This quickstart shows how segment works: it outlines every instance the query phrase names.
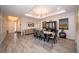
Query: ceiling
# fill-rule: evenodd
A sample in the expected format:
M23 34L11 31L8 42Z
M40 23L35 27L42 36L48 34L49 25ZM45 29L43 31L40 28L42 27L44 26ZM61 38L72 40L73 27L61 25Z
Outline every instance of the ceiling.
M9 16L13 16L26 17L30 17L41 18L49 16L57 15L58 13L57 12L64 10L67 12L65 13L69 12L67 13L71 12L75 12L76 8L76 6L74 5L1 5L0 7L2 11L3 11L5 15ZM44 10L43 11L43 9L44 9ZM41 12L41 13L40 14L40 12ZM26 15L25 16L25 14L26 14ZM44 17L41 17L42 16Z

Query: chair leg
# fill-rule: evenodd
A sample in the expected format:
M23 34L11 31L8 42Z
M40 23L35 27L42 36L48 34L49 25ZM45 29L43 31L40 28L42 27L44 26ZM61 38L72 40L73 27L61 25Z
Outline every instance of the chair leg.
M38 36L38 39L40 39L40 36Z
M45 41L46 41L45 37L44 40Z
M55 45L56 42L57 44L57 39L54 38L53 40Z
M47 42L49 42L49 39L47 39Z
M57 39L55 41L57 44Z
M42 37L39 38L42 40Z

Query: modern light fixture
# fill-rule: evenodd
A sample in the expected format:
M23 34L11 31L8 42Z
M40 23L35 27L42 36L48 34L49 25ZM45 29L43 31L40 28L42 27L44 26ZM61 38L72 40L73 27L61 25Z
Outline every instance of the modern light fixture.
M8 19L12 21L17 21L18 19L18 17L12 16L8 16Z
M47 7L43 6L37 6L33 9L32 13L33 11L33 15L34 14L37 16L42 17L46 15L49 11Z

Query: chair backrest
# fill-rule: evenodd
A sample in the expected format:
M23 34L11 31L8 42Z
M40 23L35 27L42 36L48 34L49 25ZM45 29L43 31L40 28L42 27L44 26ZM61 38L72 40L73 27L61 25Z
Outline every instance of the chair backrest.
M37 30L37 36L40 36L40 32L41 31Z
M40 35L41 37L45 37L44 32L42 31L40 31Z
M57 31L56 29L54 38L56 38L58 33L58 29Z

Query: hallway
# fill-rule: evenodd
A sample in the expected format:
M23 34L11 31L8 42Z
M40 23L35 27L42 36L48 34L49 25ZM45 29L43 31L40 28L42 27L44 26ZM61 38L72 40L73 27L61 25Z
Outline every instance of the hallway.
M50 41L49 43L47 42L45 42L42 40L37 39L32 36L34 35L28 35L22 36L18 35L15 33L16 34L11 34L7 35L6 39L1 43L0 48L0 52L4 53L2 52L9 53L26 53L24 52L31 53L49 53L47 52L54 53L75 53L76 51L76 45L74 41L67 39L59 39L57 43L55 44L53 44L53 47Z

